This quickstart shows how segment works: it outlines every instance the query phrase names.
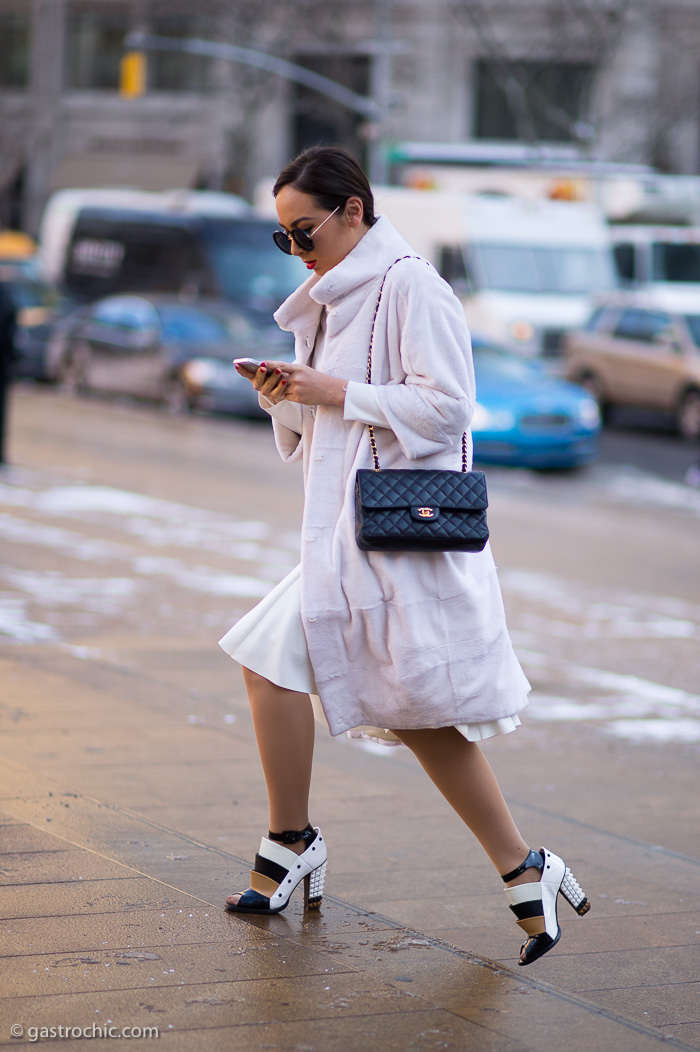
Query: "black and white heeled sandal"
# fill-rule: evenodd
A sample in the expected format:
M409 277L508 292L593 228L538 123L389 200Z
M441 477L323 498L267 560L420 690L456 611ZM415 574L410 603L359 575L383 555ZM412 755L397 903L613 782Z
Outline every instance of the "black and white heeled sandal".
M320 829L309 824L304 830L279 833L269 832L269 836L261 838L260 851L256 853L254 867L251 871L251 885L240 897L236 904L226 902L226 909L233 912L263 914L273 914L284 910L297 886L304 880L304 908L309 910L318 909L322 902L327 862L327 851ZM307 846L303 853L297 854L283 845L303 841Z
M523 863L510 873L501 877L504 882L512 881L530 867L541 871L540 880L505 888L505 893L518 924L529 937L520 950L519 965L530 964L544 955L559 941L561 934L557 913L557 900L560 893L581 917L590 910L590 903L570 870L559 856L543 847L539 852L531 850Z

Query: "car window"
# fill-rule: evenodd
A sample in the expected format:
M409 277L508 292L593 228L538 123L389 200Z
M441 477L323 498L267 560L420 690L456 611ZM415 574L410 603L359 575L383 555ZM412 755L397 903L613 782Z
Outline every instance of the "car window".
M671 324L671 316L664 312L649 311L636 308L629 308L624 310L614 329L614 335L619 338L643 342L652 343L656 341L661 333L669 328Z
M134 311L125 311L121 316L119 320L120 327L126 330L133 331L138 331L146 327L144 314Z
M617 282L611 258L605 250L562 246L553 246L537 250L537 260L541 276L543 291L554 291L567 294L584 294L598 290L614 288Z
M122 309L122 323L125 327L133 329L146 329L158 326L158 315L153 305L147 300L140 297L123 297L121 301Z
M585 331L604 331L610 327L610 317L612 312L607 307L599 307L594 310L587 320L583 327Z
M652 280L664 282L686 282L695 283L700 282L700 245L694 244L673 244L657 242L652 245Z
M684 320L692 339L693 343L696 348L700 348L700 315L685 315Z
M575 294L579 295L614 288L617 283L609 251L602 249L561 245L550 246L476 243L471 247L483 287L505 291Z
M441 276L451 285L463 286L470 284L470 280L467 269L464 249L460 246L442 246L438 252L438 270Z
M124 312L123 301L119 300L105 300L97 304L93 310L91 316L91 320L100 324L107 325L117 325Z
M673 327L673 322L671 316L665 312L651 312L643 312L647 314L645 322L650 331L650 339L655 342L664 334L668 334L669 330Z
M502 382L502 383L536 381L544 375L542 363L523 358L499 347L477 343L473 350L473 360L478 379Z
M507 245L478 245L472 246L481 274L481 284L488 288L520 292L541 292L541 285L536 263L535 252L531 246Z
M271 235L275 226L259 220L241 220L226 222L218 220L202 222L201 230L202 242L209 265L214 273L222 295L233 301L269 314L296 289L303 279L298 260L275 249Z
M104 326L114 327L130 332L151 328L157 325L158 321L157 315L151 304L144 300L133 297L121 297L101 301L97 304L92 313L92 321Z
M161 305L158 310L165 338L176 342L216 343L226 341L231 338L227 315L220 315L184 305ZM251 327L241 318L244 336L250 335ZM237 321L239 315L232 315Z
M620 279L626 283L633 283L636 277L635 270L635 246L630 243L621 243L614 246L614 256L617 272Z

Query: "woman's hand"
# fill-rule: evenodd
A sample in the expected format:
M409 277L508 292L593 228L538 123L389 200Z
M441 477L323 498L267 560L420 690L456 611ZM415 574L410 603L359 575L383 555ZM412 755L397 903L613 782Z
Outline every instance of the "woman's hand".
M262 363L254 375L239 368L239 373L250 380L257 391L274 403L279 403L282 399L307 405L332 405L343 406L345 395L345 380L333 377L307 366L288 362L272 361Z
M249 372L246 368L236 365L236 369L239 374L251 382L255 390L274 403L281 402L285 394L285 385L282 383L284 376L281 366L288 363L272 362L262 362L254 372Z
M284 376L284 396L286 400L307 405L333 405L342 407L344 403L346 382L339 378L330 376L309 366L293 363L273 363L281 366Z

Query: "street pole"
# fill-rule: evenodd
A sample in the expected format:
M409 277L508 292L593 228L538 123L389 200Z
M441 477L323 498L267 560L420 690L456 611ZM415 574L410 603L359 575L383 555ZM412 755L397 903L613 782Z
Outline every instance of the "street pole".
M63 90L63 36L65 20L64 0L34 0L32 15L32 45L30 79L30 126L27 173L23 204L23 226L33 237L37 234L43 207L50 190L55 159L60 98Z
M371 97L374 101L377 114L376 120L371 128L368 150L368 172L371 183L382 185L388 183L387 128L392 91L392 0L375 0L375 28L371 75Z

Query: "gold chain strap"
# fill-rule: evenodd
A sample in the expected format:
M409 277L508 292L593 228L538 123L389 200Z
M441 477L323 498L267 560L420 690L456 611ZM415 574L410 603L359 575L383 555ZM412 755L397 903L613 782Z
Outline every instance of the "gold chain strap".
M418 259L422 257L406 255L394 261L387 270L384 276L379 290L372 323L366 377L366 383L371 385L372 354L373 348L375 327L384 285L390 269L400 261L413 258ZM370 443L375 472L381 472L373 424L368 424ZM465 431L462 436L462 472L467 473L467 440Z

